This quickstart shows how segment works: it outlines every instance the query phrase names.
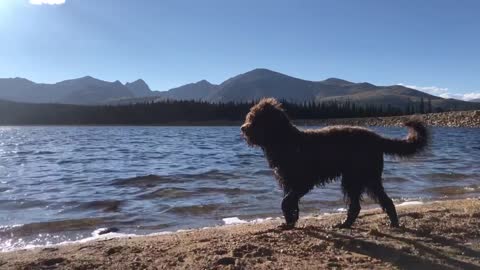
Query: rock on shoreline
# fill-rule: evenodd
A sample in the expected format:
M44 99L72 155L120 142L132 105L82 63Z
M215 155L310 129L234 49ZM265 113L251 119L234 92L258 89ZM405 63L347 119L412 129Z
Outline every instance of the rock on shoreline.
M480 110L474 111L458 111L439 113L435 113L416 115L423 119L427 125L441 127L457 127L480 128ZM295 124L304 125L345 125L368 126L382 126L386 127L393 126L403 126L403 122L413 116L396 116L392 117L380 117L358 118L333 119L317 120L297 120Z

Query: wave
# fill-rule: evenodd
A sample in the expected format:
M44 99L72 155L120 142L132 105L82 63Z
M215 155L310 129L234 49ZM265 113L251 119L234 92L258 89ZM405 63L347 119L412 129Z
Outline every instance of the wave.
M117 186L126 186L147 187L154 187L161 183L177 182L178 179L174 178L176 177L162 176L157 175L149 174L151 175L133 177L131 178L119 179L113 180L113 181L112 185Z
M99 210L105 212L119 212L121 208L121 207L124 203L124 201L114 200L100 200L98 201L93 201L80 203L75 207L74 208L63 211L64 212L76 211L89 210Z
M191 190L183 188L168 187L170 188L164 188L158 189L152 192L145 193L138 196L139 199L146 199L165 198L169 198L173 199L176 198L180 198L193 195Z
M71 231L75 231L86 230L103 225L109 224L113 224L113 223L104 218L86 218L82 219L76 219L34 223L13 225L9 225L0 227L0 237L20 237L45 233L55 233Z
M181 183L193 181L206 180L224 180L237 179L241 177L241 176L232 173L228 173L213 169L206 172L194 174L184 174L164 175L166 176L152 174L143 176L139 176L128 178L120 179L116 179L112 181L112 185L121 186L151 187L154 187L160 184L169 183Z
M213 187L209 187L189 188L190 189L182 188L170 187L168 188L160 188L154 191L139 195L138 198L143 199L168 198L168 199L183 198L190 198L194 196L215 195L230 195L232 196L237 195L260 194L265 193L265 190L259 190L236 188Z
M0 193L3 192L11 190L11 188L7 187L0 187Z
M219 170L214 169L206 172L195 174L188 174L180 175L180 176L188 179L207 180L222 180L237 179L241 177L242 176L231 173L227 173Z
M168 212L177 214L188 215L196 215L194 216L201 215L211 213L225 206L224 204L209 204L207 205L196 205L182 206L172 207L172 208L168 210Z
M13 210L17 211L23 209L33 208L44 207L48 205L48 202L37 200L0 200L0 205L2 210Z
M429 174L425 174L420 177L424 178L434 181L445 181L458 180L462 180L467 179L472 177L472 175L471 174L453 173L431 173Z
M392 176L388 177L384 177L384 181L387 182L399 183L403 183L411 181L411 180L401 177L397 177Z
M433 193L445 196L455 196L476 193L480 192L480 186L478 185L470 185L468 186L445 186L429 188L424 189L423 191L431 193Z
M273 171L269 169L265 169L261 170L257 170L253 172L253 175L268 176L272 176L273 178L274 174Z
M52 155L57 153L52 151L39 150L37 151L35 151L34 154L37 155Z

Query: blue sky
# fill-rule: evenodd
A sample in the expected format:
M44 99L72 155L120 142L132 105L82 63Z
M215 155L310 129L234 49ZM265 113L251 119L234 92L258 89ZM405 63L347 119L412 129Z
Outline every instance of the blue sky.
M205 79L217 84L230 77L258 67L267 68L300 78L318 80L335 77L358 82L367 81L378 85L405 84L439 95L462 98L480 96L480 15L480 1L473 0L455 1L434 0L410 1L375 1L371 0L329 1L244 0L240 1L214 0L141 0L0 0L0 77L24 77L39 82L54 82L87 75L110 81L117 80L124 82L142 78L155 90L161 90ZM48 4L39 5L43 2L56 2L55 6Z

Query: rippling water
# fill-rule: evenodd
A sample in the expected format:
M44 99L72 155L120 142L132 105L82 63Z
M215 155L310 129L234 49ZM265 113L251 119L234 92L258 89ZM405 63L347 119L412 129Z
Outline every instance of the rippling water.
M95 229L114 226L124 233L146 234L161 231L218 225L227 217L250 219L281 215L280 204L282 193L278 188L260 150L247 147L240 136L238 127L0 127L0 250L82 239L90 236ZM480 195L480 129L433 128L433 146L428 152L408 160L396 160L387 157L384 175L387 192L398 202L409 200L426 200L440 198L473 197ZM332 211L344 206L338 181L308 194L301 203L302 214ZM403 128L375 128L379 133L394 137L403 137L407 130Z

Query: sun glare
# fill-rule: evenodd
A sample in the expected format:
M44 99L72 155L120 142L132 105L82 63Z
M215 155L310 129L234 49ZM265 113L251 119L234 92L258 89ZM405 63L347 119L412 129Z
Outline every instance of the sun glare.
M16 0L0 0L0 14L5 13L10 10L13 9L16 4L19 4L14 1Z
M7 12L9 8L10 4L11 1L7 0L1 1L3 0L0 0L0 22L4 20L1 20L6 17Z
M0 12L4 9L5 9L7 5L9 2L10 1L0 1Z
M29 0L29 3L33 5L61 5L65 3L65 0Z

